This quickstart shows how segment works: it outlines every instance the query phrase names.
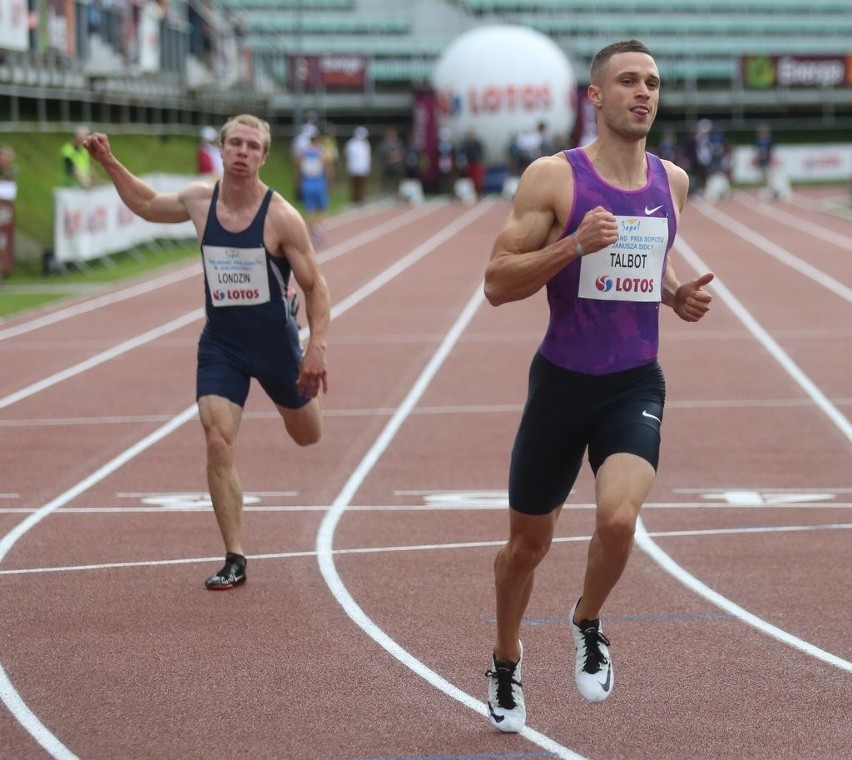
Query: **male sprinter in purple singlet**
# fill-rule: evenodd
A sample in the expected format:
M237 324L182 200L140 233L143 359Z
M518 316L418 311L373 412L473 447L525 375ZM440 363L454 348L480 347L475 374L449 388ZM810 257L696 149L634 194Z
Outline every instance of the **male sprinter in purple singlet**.
M105 134L93 134L84 143L94 159L103 166L125 204L136 214L151 222L174 223L192 220L199 238L204 269L207 319L199 339L196 390L199 417L205 434L208 487L226 553L223 567L205 581L210 590L230 589L246 581L246 559L242 543L243 491L234 461L236 439L252 377L257 379L278 410L289 435L301 447L319 442L322 431L320 392L327 393L326 335L330 319L330 297L302 216L289 202L259 179L259 172L269 155L271 136L268 122L245 113L231 118L219 132L225 173L214 186L205 181L192 182L178 193L159 193L129 171L114 157ZM303 351L288 286L291 271L304 294L310 337Z
M522 175L509 217L497 236L485 276L485 296L494 306L527 298L546 286L551 314L546 334L531 363L528 395L513 448L509 477L509 538L494 560L497 633L489 675L488 704L492 724L504 733L521 731L526 718L521 672L523 653L519 628L532 591L535 570L549 549L560 511L577 477L586 451L595 477L596 527L590 543L582 592L569 613L575 651L575 681L580 694L590 702L601 702L613 692L614 672L600 618L602 607L626 566L640 509L655 479L665 396L664 376L657 361L659 305L669 306L684 321L695 322L706 314L712 297L703 289L713 278L712 272L685 283L678 282L668 255L675 238L679 213L687 199L688 179L683 169L646 152L646 141L659 105L660 73L647 47L634 39L605 46L593 59L588 96L597 113L597 138L589 145L538 159Z

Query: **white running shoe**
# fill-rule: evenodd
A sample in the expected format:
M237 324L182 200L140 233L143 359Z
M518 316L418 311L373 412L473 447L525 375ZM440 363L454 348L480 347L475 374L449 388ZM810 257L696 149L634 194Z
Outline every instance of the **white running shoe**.
M578 624L574 624L574 616L579 602L579 598L568 615L575 645L575 679L577 687L582 697L592 703L602 702L611 694L614 683L614 672L608 648L610 642L602 632L600 620L583 620Z
M526 712L521 680L521 669L523 654L523 646L519 642L521 649L521 654L518 662L506 661L497 661L492 653L492 669L487 671L485 675L489 678L488 699L488 706L491 723L501 732L514 733L519 732L524 728L526 717Z

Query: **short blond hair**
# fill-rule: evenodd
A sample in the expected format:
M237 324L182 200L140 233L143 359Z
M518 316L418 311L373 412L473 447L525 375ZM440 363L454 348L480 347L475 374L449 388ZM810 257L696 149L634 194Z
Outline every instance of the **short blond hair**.
M219 133L220 143L224 145L226 140L228 131L236 124L241 124L258 130L261 134L264 156L267 157L269 153L271 145L271 129L268 122L260 118L250 114L239 114L229 119L222 127Z

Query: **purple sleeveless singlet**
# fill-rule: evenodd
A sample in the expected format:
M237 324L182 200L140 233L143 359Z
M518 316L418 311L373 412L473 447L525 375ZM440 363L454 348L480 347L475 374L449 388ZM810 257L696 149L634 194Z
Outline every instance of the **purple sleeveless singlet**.
M630 293L624 295L625 300L599 300L580 296L581 258L565 267L546 285L551 318L539 351L550 361L568 370L594 375L618 372L651 363L657 359L659 339L658 326L659 300L630 300ZM564 150L574 173L574 196L571 212L561 238L576 230L587 211L599 205L620 217L625 217L624 223L640 222L647 217L666 218L668 235L661 269L652 273L661 287L667 257L677 231L677 220L666 171L658 157L647 152L648 181L645 187L637 190L625 190L612 186L599 177L583 149ZM621 281L604 273L597 276L596 285L600 291L618 290ZM629 255L621 254L619 261L631 261Z

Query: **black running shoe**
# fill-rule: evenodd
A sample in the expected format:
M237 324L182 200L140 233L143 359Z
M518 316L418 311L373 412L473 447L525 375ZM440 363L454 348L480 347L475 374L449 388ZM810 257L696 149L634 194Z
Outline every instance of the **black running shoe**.
M207 589L212 590L225 590L233 588L245 582L246 580L246 566L247 562L246 558L242 555L231 553L227 553L225 559L225 563L221 569L215 574L209 577L205 583Z

